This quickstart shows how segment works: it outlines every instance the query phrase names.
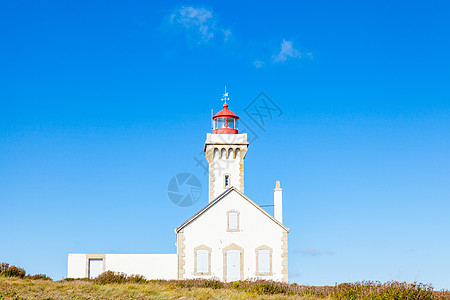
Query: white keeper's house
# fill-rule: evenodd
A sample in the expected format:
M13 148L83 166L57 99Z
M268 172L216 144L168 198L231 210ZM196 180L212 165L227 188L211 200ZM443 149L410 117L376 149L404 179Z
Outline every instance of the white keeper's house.
M68 278L95 277L108 270L130 274L140 274L149 279L168 279L217 278L227 282L248 279L262 279L288 282L288 229L282 222L282 191L279 181L276 182L274 193L274 217L249 198L244 192L244 159L248 151L247 133L238 134L238 117L227 108L227 92L224 96L225 103L222 110L213 117L213 133L207 133L204 149L206 159L209 165L209 203L185 222L175 229L177 250L177 254L68 254Z

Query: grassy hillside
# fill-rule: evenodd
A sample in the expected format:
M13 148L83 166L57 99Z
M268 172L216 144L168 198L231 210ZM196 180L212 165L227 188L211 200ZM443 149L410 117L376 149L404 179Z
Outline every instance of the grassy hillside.
M348 283L332 286L318 287L259 280L251 280L226 283L216 280L146 280L143 276L137 275L129 276L125 274L108 271L93 279L67 279L60 281L54 281L45 275L27 275L24 269L4 263L0 263L0 299L139 299L276 299L354 299L381 300L388 299L423 300L450 299L450 291L434 291L431 286L415 283L411 284L395 282L389 282L384 284L376 282Z
M225 284L218 281L196 280L174 281L141 281L127 280L120 283L112 283L107 280L73 280L53 281L46 279L38 279L11 277L0 277L0 299L250 299L382 299L450 299L450 292L442 292L434 291L429 287L417 284L408 284L395 282L384 284L371 283L349 284L342 284L335 287L314 287L259 281L248 281Z

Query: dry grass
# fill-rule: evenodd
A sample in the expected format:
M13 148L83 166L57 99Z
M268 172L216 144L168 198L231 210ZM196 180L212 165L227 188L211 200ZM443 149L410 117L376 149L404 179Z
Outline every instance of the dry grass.
M176 282L153 281L145 283L127 283L99 284L92 281L79 280L50 282L46 280L35 280L15 278L4 278L0 277L0 299L251 299L298 299L298 297L281 295L260 295L229 288L217 289L193 286L191 287L180 287Z
M223 283L219 281L203 280L183 280L134 282L112 283L90 280L75 280L53 281L42 279L37 279L10 277L0 277L0 299L303 299L307 300L320 299L408 299L421 300L450 299L450 292L436 292L429 286L418 284L411 284L392 282L384 284L373 282L365 282L353 284L344 284L328 287L316 287L285 284L265 281L245 281L233 283Z

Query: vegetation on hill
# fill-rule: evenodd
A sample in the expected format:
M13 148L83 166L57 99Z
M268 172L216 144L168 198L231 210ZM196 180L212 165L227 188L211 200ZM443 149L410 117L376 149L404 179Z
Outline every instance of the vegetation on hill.
M0 262L0 276L5 277L12 277L25 278L34 280L39 279L47 280L51 280L51 278L46 275L42 274L28 275L26 275L26 271L23 269L15 266L11 266L7 263L2 262L1 264Z
M94 279L67 279L60 281L53 281L44 275L26 276L24 270L7 264L1 264L0 273L0 299L220 299L338 299L364 299L379 300L390 299L421 300L450 299L450 291L434 291L431 286L418 283L410 283L390 282L386 283L372 282L348 283L332 286L317 287L258 280L249 280L230 283L225 283L219 280L147 280L141 276L128 276L122 273L106 272Z

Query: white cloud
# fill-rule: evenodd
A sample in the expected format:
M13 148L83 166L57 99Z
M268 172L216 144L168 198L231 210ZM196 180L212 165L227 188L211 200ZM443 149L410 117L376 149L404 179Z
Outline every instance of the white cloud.
M260 68L263 67L264 63L263 61L257 59L257 60L254 61L253 64L256 68Z
M292 41L288 41L283 39L283 41L281 45L281 48L279 53L273 56L273 61L276 62L283 62L283 63L289 58L302 58L302 53L293 47L293 43Z
M179 25L188 30L188 34L192 34L199 39L199 42L205 43L215 38L222 38L223 42L227 41L231 34L230 30L219 26L217 20L212 11L205 8L189 6L183 6L173 12L170 16L169 22L175 25Z
M296 249L295 248L294 253L299 253L304 256L315 256L327 255L331 255L335 254L331 251L321 251L318 249L314 247L309 247L311 248L301 249Z
M226 42L231 35L231 30L229 29L222 29L222 31L224 35L224 42Z

